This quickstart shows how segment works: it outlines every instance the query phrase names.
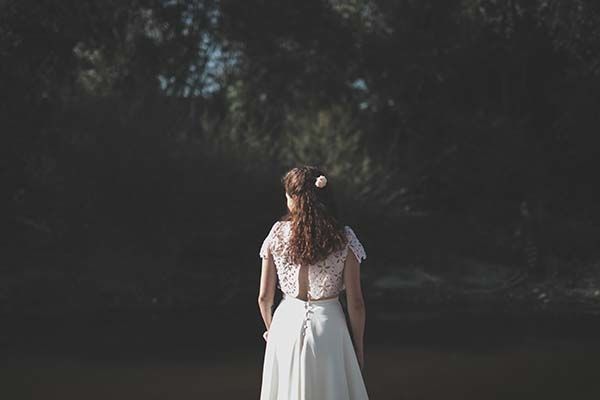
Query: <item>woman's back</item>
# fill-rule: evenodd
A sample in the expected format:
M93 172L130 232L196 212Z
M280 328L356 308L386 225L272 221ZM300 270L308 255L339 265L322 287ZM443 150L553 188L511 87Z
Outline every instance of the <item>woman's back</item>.
M303 267L291 261L289 246L291 231L291 221L276 221L271 228L260 249L259 256L266 259L271 254L277 271L278 281L278 286L286 295L303 299L321 299L337 296L344 289L343 274L346 258L351 250L359 263L367 257L364 248L350 226L344 226L344 231L347 242L343 248L332 252L325 258L311 265Z
M306 166L290 169L282 179L289 213L273 224L259 251L262 260L258 305L267 330L263 335L266 341L260 400L369 400L362 376L365 309L360 282L360 262L367 257L365 251L352 229L340 223L336 213L331 190L323 171L317 167ZM349 321L352 327L352 338L338 294L345 289ZM273 312L275 294L277 286L284 292L283 298Z

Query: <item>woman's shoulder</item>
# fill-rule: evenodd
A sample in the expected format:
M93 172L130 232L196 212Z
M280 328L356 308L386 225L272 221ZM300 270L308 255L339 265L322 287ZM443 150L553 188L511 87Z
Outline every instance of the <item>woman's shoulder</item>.
M348 241L347 245L355 254L359 262L359 263L366 258L366 252L363 246L352 227L349 225L344 225L345 233Z
M260 257L265 258L268 256L268 250L272 248L275 243L279 241L279 237L283 235L280 234L281 230L280 227L283 225L281 220L277 220L273 222L273 223L261 246L259 253Z
M353 229L350 225L344 225L343 227L345 234L349 237L356 237L355 231Z
M290 225L291 221L287 220L283 220L279 219L274 222L272 226L272 229L275 229L279 227L288 226Z
M274 236L285 227L289 227L290 221L286 220L279 219L279 220L274 221L270 229L269 236Z
M344 232L349 244L352 244L357 242L360 243L357 235L354 229L349 225L344 225Z

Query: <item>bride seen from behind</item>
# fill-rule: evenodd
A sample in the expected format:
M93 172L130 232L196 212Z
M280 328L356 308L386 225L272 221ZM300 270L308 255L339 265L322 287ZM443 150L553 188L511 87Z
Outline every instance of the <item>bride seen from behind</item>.
M303 166L290 169L282 178L288 212L273 224L259 251L262 261L258 305L267 330L263 336L266 341L260 400L304 400L369 399L361 372L364 365L364 332L366 313L360 280L360 265L367 255L351 226L340 224L333 199L330 182L323 169L313 166ZM345 289L352 336L349 331L339 297ZM277 287L283 292L283 298L273 313L274 297Z

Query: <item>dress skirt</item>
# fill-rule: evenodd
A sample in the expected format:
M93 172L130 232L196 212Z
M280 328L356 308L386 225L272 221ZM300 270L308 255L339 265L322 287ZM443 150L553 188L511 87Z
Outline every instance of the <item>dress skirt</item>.
M285 295L274 312L267 341L264 360L260 400L366 400L368 396L341 304L338 298L306 301Z

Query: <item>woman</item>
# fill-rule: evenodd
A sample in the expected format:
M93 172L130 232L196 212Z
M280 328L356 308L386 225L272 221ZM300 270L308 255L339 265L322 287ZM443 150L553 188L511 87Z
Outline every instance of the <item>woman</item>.
M263 336L267 342L264 360L260 400L363 400L368 398L361 371L364 364L363 338L365 319L365 309L360 282L360 263L366 256L364 249L351 228L339 224L332 201L331 188L323 171L310 165L289 170L282 179L286 194L288 213L273 224L258 253L263 260L258 301L261 314L267 330ZM348 310L354 345L350 336L341 304L338 295L345 288ZM283 298L273 314L272 309L276 286L283 291Z

